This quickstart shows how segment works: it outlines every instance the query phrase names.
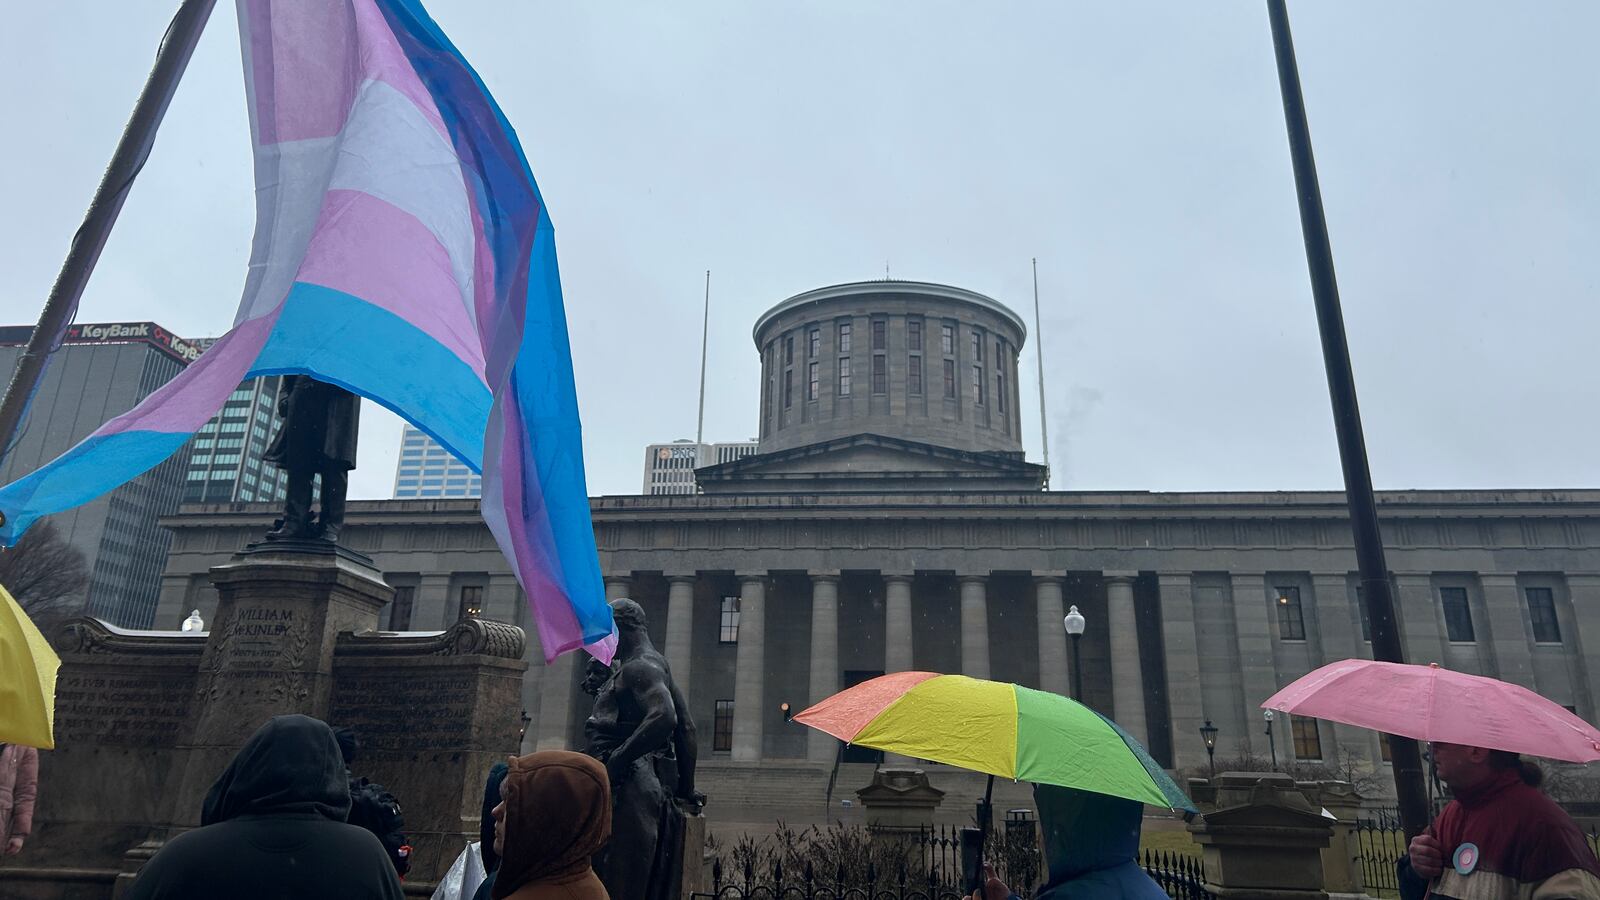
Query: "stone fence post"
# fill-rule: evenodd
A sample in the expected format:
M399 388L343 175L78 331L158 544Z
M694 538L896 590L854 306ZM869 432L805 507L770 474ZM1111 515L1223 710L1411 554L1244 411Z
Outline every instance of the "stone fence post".
M1276 773L1222 773L1215 781L1214 806L1187 826L1202 851L1206 885L1221 900L1326 900L1322 852L1330 843L1332 821L1309 802L1290 776Z

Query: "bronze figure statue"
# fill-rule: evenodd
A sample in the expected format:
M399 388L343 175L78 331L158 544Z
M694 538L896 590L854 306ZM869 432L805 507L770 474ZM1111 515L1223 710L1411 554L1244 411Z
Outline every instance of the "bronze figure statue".
M681 883L684 815L698 815L706 799L694 787L697 748L695 728L685 698L672 679L668 663L649 638L643 608L625 597L611 602L619 643L609 674L597 662L586 671L585 689L594 688L596 699L585 729L588 743L585 752L606 764L613 793L612 840L595 860L594 867L610 895L619 900L673 900Z
M302 375L285 375L279 389L277 409L281 424L263 459L287 473L287 493L283 516L267 536L271 540L322 540L336 543L344 520L349 471L355 467L360 398L345 389ZM321 477L320 513L312 514L314 477Z

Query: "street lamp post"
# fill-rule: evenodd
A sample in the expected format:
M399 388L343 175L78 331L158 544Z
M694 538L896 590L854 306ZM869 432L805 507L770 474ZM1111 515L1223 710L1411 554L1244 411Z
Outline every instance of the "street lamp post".
M1073 699L1083 702L1083 692L1080 647L1079 643L1085 629L1085 619L1076 605L1072 605L1064 619L1065 630L1071 639L1072 645L1073 679L1072 685Z
M1273 711L1269 709L1264 711L1263 715L1265 720L1266 725L1265 732L1269 742L1269 747L1272 768L1275 772L1278 767L1276 756L1275 743L1272 726L1273 726L1274 715Z
M1216 778L1214 757L1216 738L1219 729L1207 718L1199 729L1206 748L1211 780Z

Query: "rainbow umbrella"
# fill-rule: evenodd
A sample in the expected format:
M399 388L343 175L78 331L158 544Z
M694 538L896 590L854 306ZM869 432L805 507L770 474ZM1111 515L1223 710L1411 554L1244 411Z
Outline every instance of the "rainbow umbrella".
M1066 697L1013 684L976 679L964 676L912 671L880 676L840 692L794 716L795 720L852 744L961 767L1004 778L1074 788L1173 809L1195 811L1191 802L1138 742L1108 718Z

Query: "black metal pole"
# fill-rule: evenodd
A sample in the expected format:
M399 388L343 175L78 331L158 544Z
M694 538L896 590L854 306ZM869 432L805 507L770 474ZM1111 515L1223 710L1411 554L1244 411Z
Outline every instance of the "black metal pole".
M1272 770L1277 772L1278 766L1275 748L1275 739L1273 731L1273 721L1271 711L1268 711L1266 720L1265 733L1269 742L1269 750Z
M1073 664L1073 699L1083 703L1083 691L1080 649L1079 643L1081 635L1073 633L1072 638Z
M133 182L151 150L158 129L216 0L183 0L157 50L154 65L83 220L70 245L68 254L49 294L39 320L19 360L0 406L0 463L14 446L30 401L45 370L46 363L76 313L80 299Z
M1318 322L1364 603L1370 624L1375 660L1405 662L1380 532L1329 239L1287 13L1284 0L1267 0L1310 279ZM1419 833L1429 824L1425 784L1416 740L1390 735L1393 775L1403 828L1408 837Z

